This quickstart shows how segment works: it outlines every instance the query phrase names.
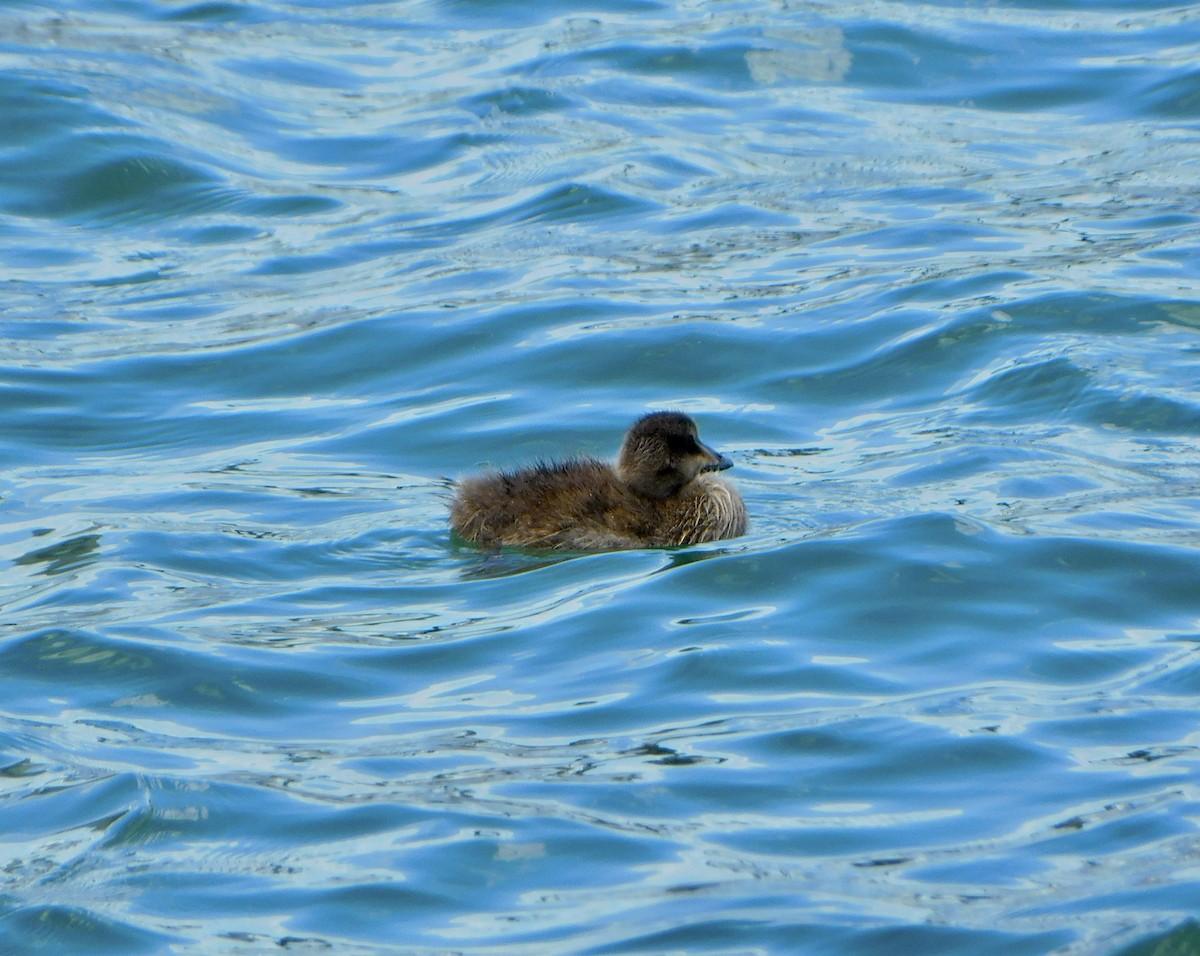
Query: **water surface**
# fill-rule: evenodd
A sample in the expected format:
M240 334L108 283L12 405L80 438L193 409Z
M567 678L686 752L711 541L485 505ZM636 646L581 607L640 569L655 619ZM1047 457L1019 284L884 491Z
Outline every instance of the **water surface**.
M1198 950L1200 583L1200 315L1196 188L1200 17L1180 3L649 3L170 4L84 0L0 10L0 462L1 952L842 953L1084 954ZM578 451L611 456L634 417L663 406L693 413L707 440L730 455L753 521L746 538L688 549L582 555L482 554L450 538L444 517L454 475Z

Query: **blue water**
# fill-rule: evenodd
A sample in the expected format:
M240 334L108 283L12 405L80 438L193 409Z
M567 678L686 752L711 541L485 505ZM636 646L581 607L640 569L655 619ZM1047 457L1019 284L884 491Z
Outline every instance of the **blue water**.
M302 4L72 0L0 8L0 953L821 954L1192 954L1200 952L1200 236L1200 12L1169 2L701 2ZM730 455L753 522L745 538L695 548L583 555L482 554L450 538L445 511L455 475L580 452L611 456L632 419L656 407L687 410L710 443Z

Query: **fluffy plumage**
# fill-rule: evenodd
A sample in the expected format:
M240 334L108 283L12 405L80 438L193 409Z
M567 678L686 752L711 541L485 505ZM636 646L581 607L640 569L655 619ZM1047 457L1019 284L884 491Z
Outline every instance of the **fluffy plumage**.
M656 412L639 419L626 435L615 466L587 456L556 463L539 463L527 469L469 477L459 483L451 511L451 527L463 538L479 545L572 550L604 550L688 545L739 536L747 529L747 515L738 490L712 472L732 467L729 459L700 442L694 421L678 412Z

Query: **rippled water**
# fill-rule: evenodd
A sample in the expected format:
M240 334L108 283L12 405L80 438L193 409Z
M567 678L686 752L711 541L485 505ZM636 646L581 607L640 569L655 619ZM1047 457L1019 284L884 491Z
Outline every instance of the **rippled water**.
M305 4L80 2L0 9L0 499L0 780L0 952L107 953L1101 953L1200 952L1200 480L1198 155L1200 10L1171 2L698 2ZM451 477L483 467L583 451L610 456L633 417L660 406L692 412L709 442L731 455L753 522L746 538L691 549L586 555L482 554L451 539L444 521Z

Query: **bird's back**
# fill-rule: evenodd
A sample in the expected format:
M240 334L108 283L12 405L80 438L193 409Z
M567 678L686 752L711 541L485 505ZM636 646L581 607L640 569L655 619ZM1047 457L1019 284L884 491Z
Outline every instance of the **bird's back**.
M451 526L460 536L475 543L496 546L590 550L633 546L620 532L629 520L620 520L620 512L633 510L633 505L610 465L588 457L557 463L543 463L520 471L486 474L461 481L451 511Z
M594 459L582 458L560 463L539 465L519 471L488 474L462 480L451 510L451 526L462 537L480 545L573 550L596 550L687 545L734 537L746 532L745 506L735 488L714 475L701 475L679 495L653 500L629 490L610 465Z

